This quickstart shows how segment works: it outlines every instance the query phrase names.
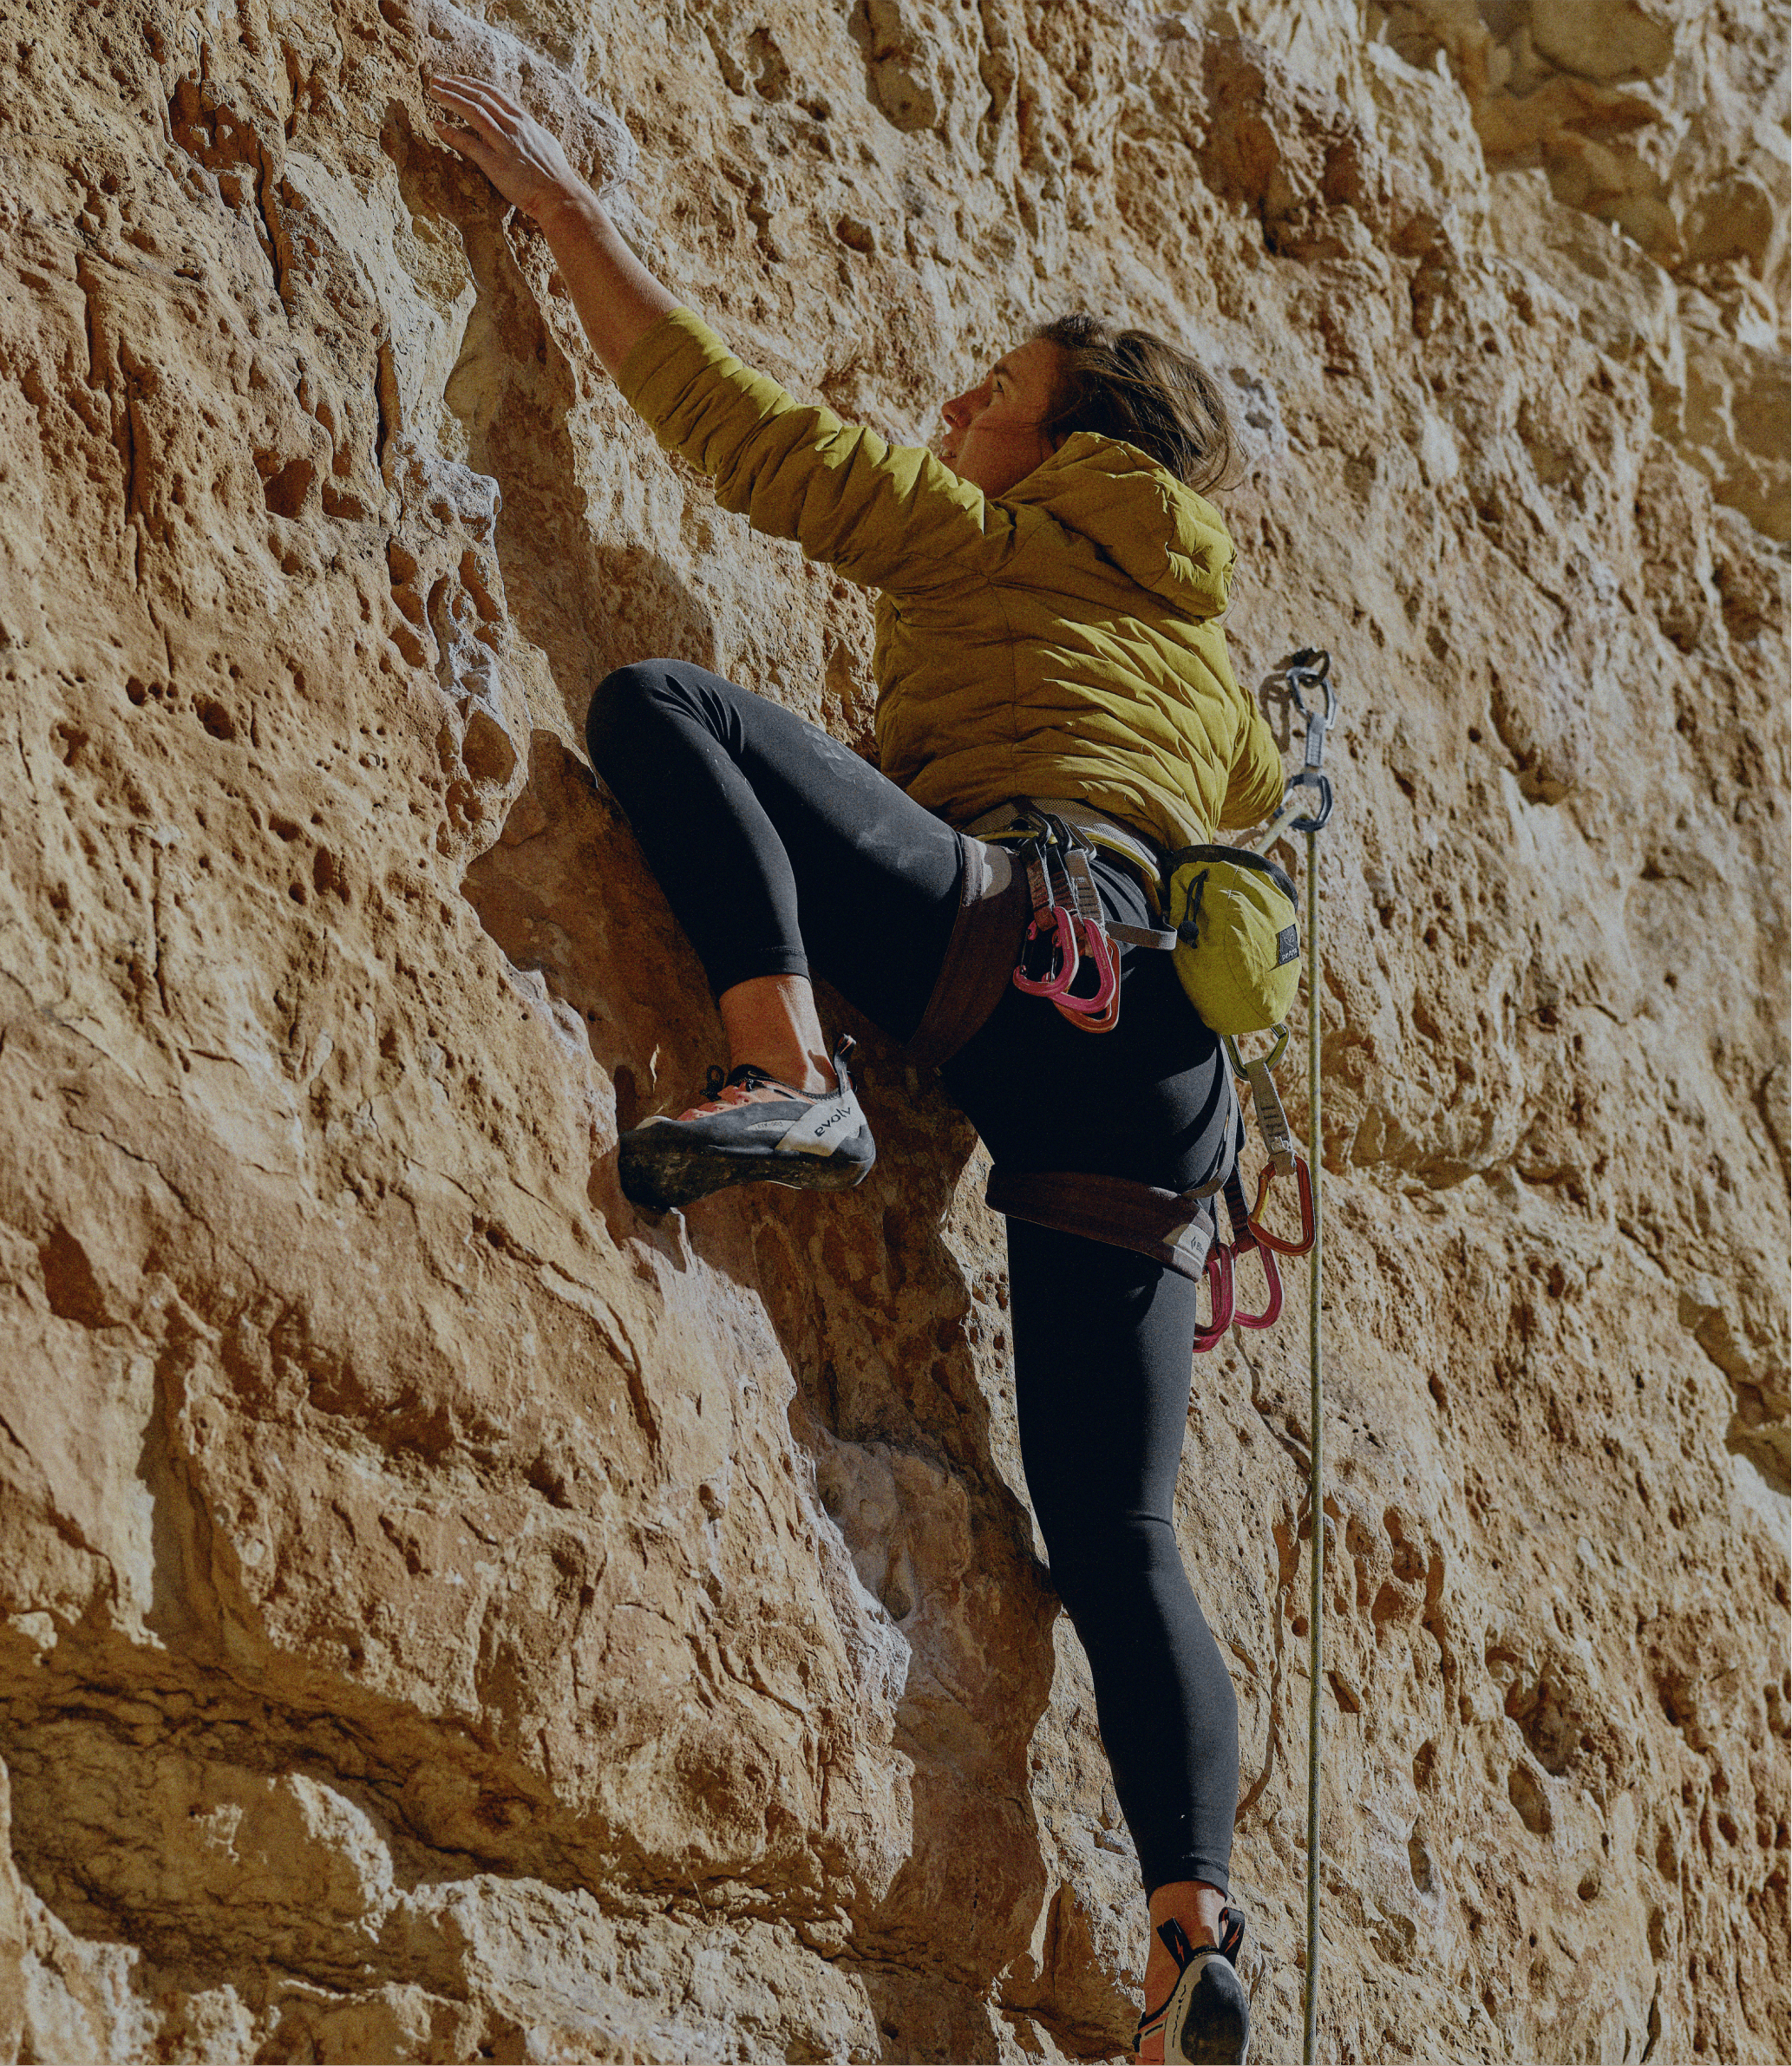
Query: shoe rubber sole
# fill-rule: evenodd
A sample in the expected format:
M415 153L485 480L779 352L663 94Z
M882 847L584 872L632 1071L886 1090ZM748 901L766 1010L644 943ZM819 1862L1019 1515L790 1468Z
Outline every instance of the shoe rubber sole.
M1200 1960L1184 1977L1188 1991L1186 2004L1173 2004L1166 2023L1166 2061L1187 2063L1187 2066L1239 2066L1246 2059L1249 2045L1249 2009L1247 1991L1231 1962L1215 1952Z
M867 1178L874 1162L793 1153L736 1151L650 1135L646 1141L627 1135L620 1145L619 1175L623 1192L631 1201L658 1210L676 1210L723 1189L748 1183L769 1181L787 1187L834 1191L853 1188Z

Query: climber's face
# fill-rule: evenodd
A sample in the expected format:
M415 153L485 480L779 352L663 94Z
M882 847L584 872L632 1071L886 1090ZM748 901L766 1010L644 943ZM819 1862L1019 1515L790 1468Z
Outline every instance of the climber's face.
M1060 348L1046 340L1034 337L1006 352L978 385L947 402L943 410L942 459L962 477L993 497L1004 494L1048 458L1055 447L1038 428L1054 397L1061 356Z

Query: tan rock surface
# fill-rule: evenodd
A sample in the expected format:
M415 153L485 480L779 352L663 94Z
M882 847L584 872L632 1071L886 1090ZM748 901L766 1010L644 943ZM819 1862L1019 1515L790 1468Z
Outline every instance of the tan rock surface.
M1231 624L1244 678L1307 641L1331 646L1345 698L1325 842L1331 1491L1324 1884L1328 2056L1679 2061L1782 2056L1787 2047L1786 147L1784 16L1736 0L1264 0L1160 17L1109 0L10 0L0 100L0 1751L10 1773L10 1861L0 1877L0 2051L29 2060L1115 2056L1143 1958L1135 1870L1095 1734L1087 1677L1037 1561L1011 1423L999 1226L982 1206L975 1142L934 1089L867 1038L873 1180L845 1201L737 1194L638 1219L615 1180L614 1140L638 1114L681 1098L718 1030L689 953L577 744L592 683L612 664L666 651L716 665L859 742L868 722L868 614L860 598L716 512L703 485L658 454L596 368L537 240L435 145L419 67L452 60L518 88L622 199L642 250L755 357L847 412L924 436L943 396L1031 320L1075 303L1123 311L1204 350L1236 383L1251 476L1230 500L1242 573ZM1239 1880L1253 1926L1260 2056L1298 2051L1306 1418L1301 1305L1200 1366L1180 1505L1186 1549L1233 1664L1246 1740Z

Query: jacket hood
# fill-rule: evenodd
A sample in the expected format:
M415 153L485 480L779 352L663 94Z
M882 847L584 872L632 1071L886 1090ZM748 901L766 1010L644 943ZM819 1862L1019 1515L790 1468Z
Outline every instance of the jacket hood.
M1132 580L1190 618L1205 619L1219 615L1226 606L1235 552L1219 511L1140 448L1121 441L1081 431L1069 436L1056 452L999 500L1041 509L1065 529L1086 537Z

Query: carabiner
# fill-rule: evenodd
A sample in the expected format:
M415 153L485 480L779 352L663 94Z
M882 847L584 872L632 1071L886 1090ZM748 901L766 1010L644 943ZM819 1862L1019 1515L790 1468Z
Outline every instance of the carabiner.
M1037 916L1030 924L1013 977L1014 985L1026 994L1057 998L1066 991L1078 971L1080 958L1073 913L1063 906L1053 905L1049 914L1052 925L1049 932ZM1037 943L1050 940L1050 952L1045 974L1037 977L1027 973L1027 964Z
M1193 1345L1194 1354L1207 1353L1217 1344L1232 1325L1234 1310L1234 1295L1232 1251L1216 1237L1207 1255L1204 1268L1210 1291L1210 1324L1205 1329L1197 1329Z
M1296 788L1311 788L1318 790L1320 800L1316 814L1294 819L1291 823L1290 829L1304 833L1321 830L1329 821L1333 807L1332 789L1329 777L1316 768L1304 768L1294 774L1289 780L1287 789L1290 794Z
M1316 719L1321 734L1335 722L1337 707L1337 694L1331 678L1331 654L1324 649L1303 649L1290 658L1284 677L1296 707L1311 726ZM1309 708L1304 691L1321 688L1324 690L1325 705L1322 714ZM1318 765L1316 755L1308 764Z
M1294 1170L1300 1205L1301 1234L1298 1240L1290 1240L1269 1232L1261 1223L1261 1216L1276 1173L1272 1165L1266 1165L1260 1173L1256 1201L1247 1222L1250 1232L1264 1248L1292 1257L1306 1253L1313 1244L1315 1227L1311 1180L1307 1161L1297 1158Z
M1067 988L1052 999L1058 1010L1082 1030L1093 1032L1109 1031L1117 1021L1120 998L1119 977L1110 941L1101 925L1079 918L1072 920L1082 946L1082 964L1094 969L1095 989L1089 995L1074 994Z
M1221 1036L1221 1041L1235 1077L1245 1081L1254 1065L1273 1072L1280 1064L1289 1043L1290 1031L1286 1023L1279 1022L1266 1030L1272 1037L1273 1044L1266 1055L1246 1061L1240 1053L1236 1037L1229 1034Z
M1240 1255L1247 1245L1259 1253L1267 1287L1266 1308L1255 1315L1239 1311L1234 1313L1234 1324L1249 1329L1268 1328L1279 1318L1283 1304L1283 1290L1279 1270L1270 1246L1264 1244L1252 1230L1247 1239L1238 1244Z

